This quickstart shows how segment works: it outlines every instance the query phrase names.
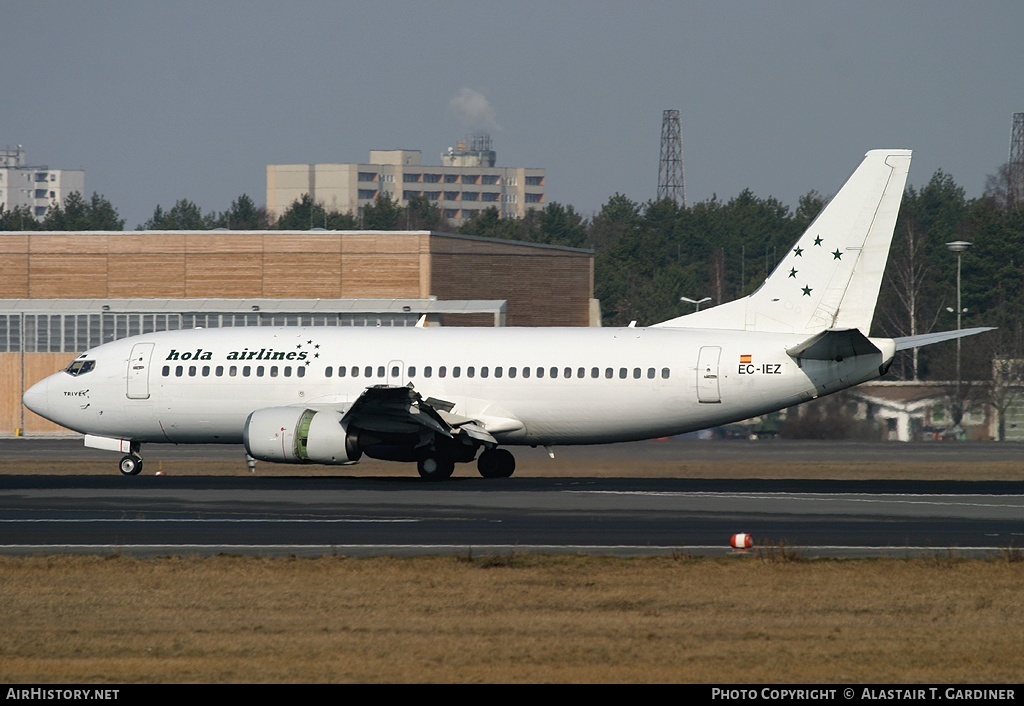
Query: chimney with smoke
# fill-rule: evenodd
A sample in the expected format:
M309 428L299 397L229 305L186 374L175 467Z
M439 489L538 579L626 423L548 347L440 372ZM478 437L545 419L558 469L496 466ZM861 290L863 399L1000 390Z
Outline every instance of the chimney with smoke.
M484 95L465 87L450 102L449 107L470 133L468 137L458 142L447 150L441 157L443 166L468 167L494 167L496 163L496 154L492 148L490 132L501 130L496 120L495 113Z

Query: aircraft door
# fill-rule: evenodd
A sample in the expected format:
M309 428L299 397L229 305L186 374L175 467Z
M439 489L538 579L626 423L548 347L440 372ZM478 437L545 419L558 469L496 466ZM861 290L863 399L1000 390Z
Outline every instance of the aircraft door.
M404 362L399 360L393 360L389 362L387 372L387 385L396 387L405 385L405 369Z
M719 365L721 348L716 346L705 346L700 349L697 368L697 394L699 403L721 403L719 384Z
M149 385L149 372L151 357L155 343L138 343L133 346L130 358L128 362L127 379L127 398L132 399L146 399L150 398Z

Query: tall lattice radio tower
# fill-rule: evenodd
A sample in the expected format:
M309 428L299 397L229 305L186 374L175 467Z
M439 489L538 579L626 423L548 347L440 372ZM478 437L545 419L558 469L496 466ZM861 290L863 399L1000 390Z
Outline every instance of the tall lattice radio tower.
M1010 205L1024 205L1024 113L1014 113L1013 117L1008 164L1008 193Z
M678 204L685 207L685 190L680 119L678 110L664 110L661 134L661 144L657 199L671 199Z

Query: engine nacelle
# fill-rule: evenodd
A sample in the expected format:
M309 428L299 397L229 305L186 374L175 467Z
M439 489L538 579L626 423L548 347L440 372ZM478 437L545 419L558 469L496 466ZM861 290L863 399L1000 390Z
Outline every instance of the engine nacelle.
M259 460L281 463L349 464L358 461L362 453L354 434L350 434L342 421L342 414L334 411L318 411L295 407L276 407L257 410L250 414L246 421L243 434L244 445L250 456Z

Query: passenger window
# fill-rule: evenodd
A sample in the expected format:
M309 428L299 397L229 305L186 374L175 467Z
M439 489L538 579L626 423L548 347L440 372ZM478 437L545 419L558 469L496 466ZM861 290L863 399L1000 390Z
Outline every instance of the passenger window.
M595 367L594 366L591 370L591 377L594 378L598 378L599 376L599 368Z
M513 366L509 368L508 372L509 374L509 378L515 378L517 375L517 368Z
M229 371L229 376L233 377L237 376L237 366L230 366Z
M581 367L577 369L577 378L584 378L585 376L585 368Z
M619 378L624 380L627 376L627 369L625 368L620 368L619 373Z
M453 377L458 378L461 376L461 367L459 366L454 366L453 369Z
M164 365L162 369L162 374L164 377L168 377L170 373L170 366L169 366Z
M663 368L661 372L661 377L664 379L668 379L670 376L670 369L668 368Z
M539 378L543 378L544 376L544 372L545 372L543 367L538 367L536 373L536 377Z
M481 377L486 379L489 375L489 367L487 366L482 366L481 369Z
M654 379L655 375L655 369L653 368L648 368L647 371L647 378L650 379Z
M270 369L270 376L273 377L277 377L279 372L279 370L278 366L271 366ZM331 371L331 368L327 368L328 374L329 377L329 371Z
M256 371L256 375L259 377L263 377L264 375L265 370L264 366L260 365L262 366L257 366Z
M476 377L475 376L475 368L474 366L470 366L468 367L467 368L467 377L472 378Z
M211 370L210 366L203 366L202 371L202 376L205 377L211 376L210 375Z
M432 377L432 366L425 366L424 371L424 376L428 378Z
M182 377L183 373L183 366L178 365L175 369L175 373L176 377Z
M355 378L359 376L359 370L358 366L352 366L351 371L351 375L354 379Z
M377 371L377 377L380 378L384 378L385 376L385 366L378 366Z
M338 369L338 378L342 378L346 377L347 369L345 366L339 366Z
M633 378L636 379L640 379L641 377L642 372L640 368L634 368L633 373Z
M251 366L243 366L242 369L242 376L245 377L249 377L251 374Z
M189 366L188 373L189 377L195 377L197 372L197 370L196 366Z
M438 377L442 378L446 377L447 373L447 369L446 366L440 366L438 369Z
M284 377L291 377L292 373L292 369L291 366L285 366L283 371L284 373Z
M398 366L393 366L391 370L391 376L396 378L400 375L400 371Z
M525 378L529 378L530 376L530 368L526 366L524 366L522 373L522 377Z
M224 374L224 367L222 366L217 366L215 370L215 375L218 377L222 377Z
M301 366L299 366L296 370L296 375L301 378L305 376L306 368Z
M333 368L329 366L325 370L325 377L330 378L332 377L333 373ZM277 369L272 369L272 371Z
M373 373L373 369L372 366L365 366L364 369L364 377L372 377Z
M503 367L501 366L496 366L494 372L494 377L499 378L503 377Z
M558 368L556 367L551 367L549 373L549 377L553 378L557 378L558 376Z
M608 379L612 379L614 375L614 371L611 367L605 369L605 378Z
M565 378L571 378L572 376L572 369L568 367L566 367L563 372Z
M407 370L407 373L409 377L415 377L416 375L416 366L409 366Z

